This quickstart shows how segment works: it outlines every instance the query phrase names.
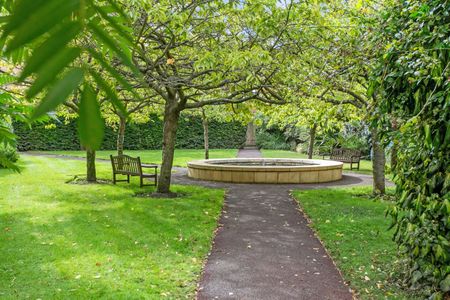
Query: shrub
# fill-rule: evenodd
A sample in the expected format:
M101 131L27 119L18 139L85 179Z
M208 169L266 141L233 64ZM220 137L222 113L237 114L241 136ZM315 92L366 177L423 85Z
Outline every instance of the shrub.
M396 204L390 211L395 229L395 239L408 263L407 279L411 286L426 292L432 300L450 297L450 121L449 99L450 92L449 68L450 62L449 48L450 24L450 2L439 0L413 0L399 2L385 13L378 39L388 45L380 54L380 62L371 89L378 88L377 119L381 128L391 128L392 117L398 120L399 130L386 135L387 141L396 140L399 146L397 166L393 169L397 198Z
M0 155L4 157L10 162L17 162L19 156L16 149L8 145L6 145L0 144ZM2 164L1 159L0 161L0 168L6 168L6 165Z
M282 132L277 130L271 130L269 131L263 128L261 128L261 129L257 131L256 138L256 142L257 146L264 149L281 150L290 150L290 146L287 142L286 144L285 138Z
M19 123L14 123L14 130L18 138L17 142L19 151L44 150L80 150L81 146L77 135L76 120L66 123L56 123L54 127L47 124L36 124L31 129L26 125ZM162 149L163 122L156 116L152 116L151 121L144 124L127 123L124 144L125 148L131 150ZM223 123L215 121L210 121L209 128L209 136L210 148L238 148L244 143L246 129L240 122L231 122ZM203 130L201 118L194 116L181 116L178 129L176 143L176 148L198 149L203 148ZM103 150L111 150L116 148L116 144L117 134L115 129L106 126L104 138L101 148Z

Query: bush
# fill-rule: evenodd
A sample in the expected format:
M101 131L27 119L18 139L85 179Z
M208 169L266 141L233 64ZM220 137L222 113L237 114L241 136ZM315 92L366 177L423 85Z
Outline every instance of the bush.
M14 129L15 133L18 137L17 143L19 151L45 150L80 150L81 147L77 133L76 119L66 124L64 123L58 123L53 126L47 126L50 124L38 124L31 128L21 123L14 123ZM124 143L125 149L131 150L158 149L162 149L163 123L156 115L152 117L150 122L142 124L127 123ZM223 123L215 121L210 121L209 128L209 136L210 148L238 148L244 143L246 129L240 122L233 122ZM201 118L193 116L181 116L177 133L176 148L198 149L203 148L203 130ZM116 148L117 131L109 126L105 127L105 134L101 149L104 150L111 150Z
M1 156L5 157L8 161L13 163L18 161L17 160L19 159L19 156L16 149L10 146L6 145L0 144L0 156ZM7 166L3 164L2 163L0 159L0 168L6 168Z
M256 142L257 146L264 149L281 150L290 150L290 146L287 142L286 144L285 138L282 132L278 130L268 130L264 128L262 128L257 131L256 138Z
M408 263L407 279L411 286L422 291L433 299L448 299L450 295L450 175L450 114L449 105L450 85L448 69L450 62L450 55L447 49L450 45L450 40L442 38L450 36L449 16L450 2L439 0L413 0L399 2L385 13L378 39L388 45L380 55L380 60L371 90L379 87L376 119L382 129L400 127L385 136L387 142L395 141L399 144L397 164L393 170L397 198L396 205L389 210L395 230L395 239ZM397 125L392 124L395 117Z

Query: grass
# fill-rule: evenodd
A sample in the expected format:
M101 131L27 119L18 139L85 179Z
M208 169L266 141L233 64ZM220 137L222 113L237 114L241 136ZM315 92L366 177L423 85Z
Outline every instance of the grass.
M300 205L312 221L312 226L317 232L324 245L342 272L345 280L350 283L350 286L358 292L361 299L413 299L414 297L398 287L393 280L388 280L388 273L395 271L394 263L397 253L395 243L391 240L393 232L387 230L390 222L384 215L385 209L391 204L385 201L369 199L370 187L360 187L354 188L298 191L294 191L294 196L298 201Z
M204 159L204 150L200 149L176 149L175 152L174 162L174 166L186 167L188 161L195 160L199 160ZM140 156L142 163L150 163L161 164L162 156L162 150L125 150L124 153L133 156ZM237 153L237 149L210 149L210 158L231 158L236 157ZM86 155L85 151L43 151L47 153L65 155L83 157L87 156ZM110 154L116 155L117 152L114 150L103 150L97 152L97 158L109 159Z
M190 186L173 186L176 192L184 193L183 197L171 199L136 198L135 193L141 191L152 191L152 186L141 190L138 186L138 179L134 178L131 185L124 183L116 185L108 184L82 185L64 183L72 176L84 173L84 162L37 157L22 156L20 163L23 173L17 174L0 169L0 299L99 299L177 299L194 298L197 281L205 258L209 250L223 202L224 191ZM106 163L97 163L99 177L110 178L110 165Z
M177 149L175 151L174 166L186 167L188 161L203 159L204 157L204 153L202 149ZM132 156L140 156L142 161L146 163L152 163L161 164L161 150L127 150L124 152ZM291 151L279 150L262 150L263 156L269 158L307 158L307 155ZM210 158L235 158L237 154L237 149L210 149ZM360 170L351 170L354 172L372 175L372 162L367 160L362 160L360 164ZM85 151L44 151L47 153L84 157L85 157ZM109 159L109 154L115 154L116 150L105 150L97 152L97 158ZM344 170L350 171L349 164L344 164ZM315 156L316 159L322 159L322 157Z
M272 158L300 158L304 159L308 156L305 154L292 151L282 150L266 150L262 150L263 157ZM354 172L362 174L366 174L371 175L372 173L372 162L368 160L361 160L360 163L360 169L358 170L353 169L351 172ZM345 163L343 169L346 171L350 171L350 165L351 164ZM324 157L320 156L313 156L313 159L321 159Z

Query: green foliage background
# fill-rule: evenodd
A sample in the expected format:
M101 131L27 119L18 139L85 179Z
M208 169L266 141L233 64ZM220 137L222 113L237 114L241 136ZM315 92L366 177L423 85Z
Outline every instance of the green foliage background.
M55 126L48 126L48 124L36 124L31 129L26 125L22 123L14 123L14 129L15 133L18 137L17 144L18 151L43 150L79 150L81 147L77 132L76 119L66 124L60 123ZM143 124L128 124L126 128L125 139L124 143L125 149L136 150L148 149L149 150L162 148L162 140L163 122L157 116L153 116L150 122ZM209 136L210 148L222 149L227 148L239 148L245 141L246 128L240 122L232 122L224 123L212 120L209 122ZM195 149L203 148L203 130L201 118L196 116L185 116L181 118L177 134L176 148ZM116 129L110 127L106 127L103 141L101 147L102 150L110 150L116 148Z

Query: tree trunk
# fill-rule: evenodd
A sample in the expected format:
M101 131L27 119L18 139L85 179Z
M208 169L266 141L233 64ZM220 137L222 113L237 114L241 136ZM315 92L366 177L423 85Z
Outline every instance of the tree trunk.
M171 172L173 164L175 146L176 136L179 118L179 111L175 108L169 104L166 104L164 116L163 138L162 153L162 162L159 180L157 190L158 193L170 193L171 176Z
M205 159L209 159L209 141L208 124L208 120L205 113L203 109L202 110L202 119L204 138L204 155Z
M315 138L316 134L317 124L315 123L310 129L310 135L308 151L308 159L312 159L313 155L314 147Z
M120 120L118 132L117 137L117 151L118 155L123 155L124 143L124 139L126 123L126 119L124 117L120 116Z
M373 173L373 190L374 194L385 194L385 156L384 149L381 144L378 138L378 132L376 128L372 128L371 133L372 137L373 159L372 157Z
M96 182L97 178L96 177L96 172L95 159L96 155L95 150L87 149L86 148L86 153L87 173L87 181L90 182Z

